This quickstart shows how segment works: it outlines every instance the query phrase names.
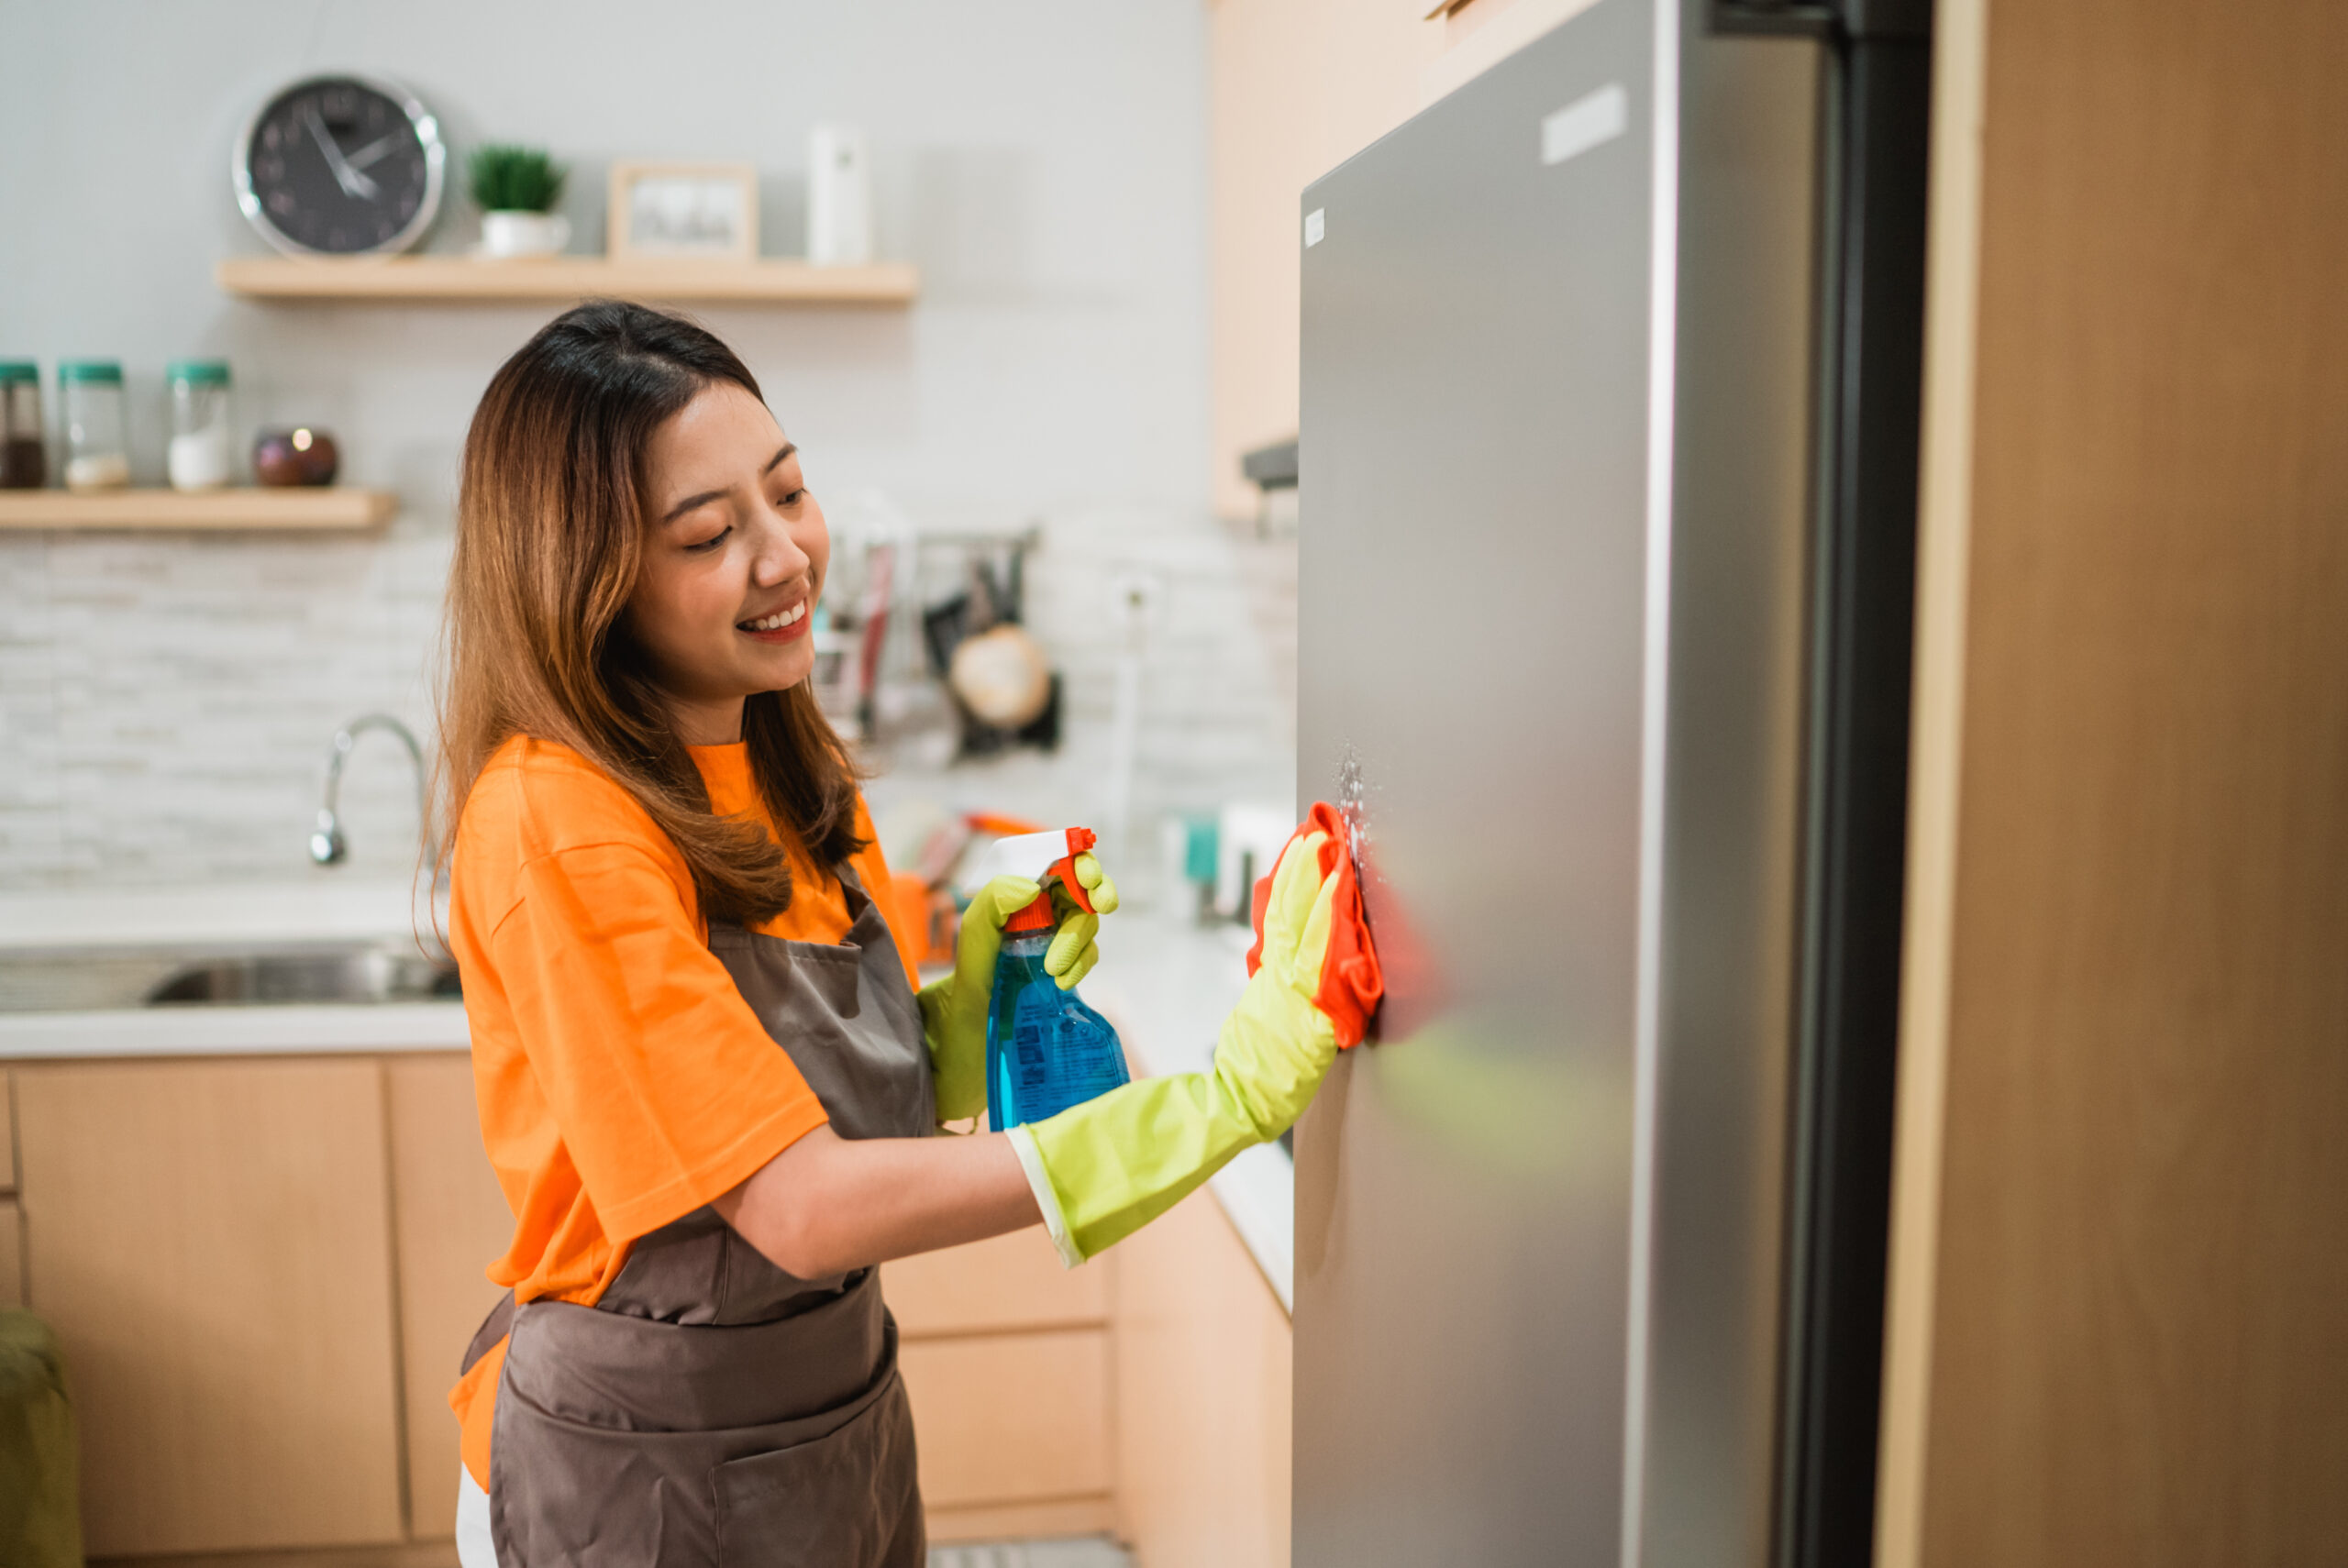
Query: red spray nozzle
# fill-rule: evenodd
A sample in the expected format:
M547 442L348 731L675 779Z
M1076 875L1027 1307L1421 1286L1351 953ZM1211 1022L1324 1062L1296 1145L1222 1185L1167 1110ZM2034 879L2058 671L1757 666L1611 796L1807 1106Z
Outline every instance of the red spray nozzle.
M1095 846L1097 835L1086 827L1072 828L1003 839L990 847L978 880L1006 874L1024 876L1038 883L1043 889L1033 902L1010 917L1003 928L1007 934L1047 930L1056 922L1048 884L1056 878L1080 910L1095 913L1088 892L1074 874L1073 858Z

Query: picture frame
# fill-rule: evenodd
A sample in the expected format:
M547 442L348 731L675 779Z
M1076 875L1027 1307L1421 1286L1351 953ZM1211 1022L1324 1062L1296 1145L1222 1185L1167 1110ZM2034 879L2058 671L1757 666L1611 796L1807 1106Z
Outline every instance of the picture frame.
M759 255L757 172L750 163L681 162L631 160L615 162L610 170L606 249L611 259L686 259L749 261Z

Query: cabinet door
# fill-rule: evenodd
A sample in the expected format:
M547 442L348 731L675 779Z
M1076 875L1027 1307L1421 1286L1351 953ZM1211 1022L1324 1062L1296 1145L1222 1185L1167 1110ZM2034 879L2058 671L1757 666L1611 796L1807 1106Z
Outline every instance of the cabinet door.
M384 1108L380 1067L372 1062L225 1062L31 1066L16 1074L29 1305L54 1326L67 1356L82 1436L85 1542L92 1556L392 1542L402 1535Z
M438 1055L394 1061L388 1065L403 1343L411 1531L421 1540L453 1536L460 1459L460 1429L447 1400L464 1351L502 1290L486 1278L486 1267L510 1247L514 1221L483 1149L469 1056Z

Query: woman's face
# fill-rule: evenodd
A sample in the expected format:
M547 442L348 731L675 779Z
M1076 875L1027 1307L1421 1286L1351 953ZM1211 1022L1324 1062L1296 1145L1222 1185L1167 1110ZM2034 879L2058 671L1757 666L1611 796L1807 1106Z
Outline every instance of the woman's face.
M715 382L657 430L648 451L648 533L640 574L626 612L626 625L650 659L687 745L728 744L739 739L742 701L750 694L790 688L809 677L814 661L810 615L823 586L829 554L824 513L804 485L800 458L763 403L738 386Z

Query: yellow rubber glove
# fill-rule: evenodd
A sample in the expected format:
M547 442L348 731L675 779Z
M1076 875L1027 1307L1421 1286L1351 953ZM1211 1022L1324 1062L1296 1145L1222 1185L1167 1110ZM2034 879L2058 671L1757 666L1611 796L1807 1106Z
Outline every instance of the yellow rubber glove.
M1338 1048L1335 1025L1315 1002L1329 946L1339 878L1322 876L1320 849L1327 835L1314 831L1293 837L1274 870L1263 915L1261 964L1222 1027L1211 1071L1138 1080L1010 1133L1062 1259L1071 1266L1102 1252L1168 1209L1246 1147L1276 1138L1301 1114L1331 1066Z
M1024 877L994 878L974 896L959 924L954 971L916 994L932 1061L937 1117L941 1123L984 1114L988 1101L985 1066L985 1031L1002 928L1009 917L1034 901L1040 889ZM1064 917L1046 955L1046 969L1063 990L1074 988L1099 961L1099 914L1080 911L1056 881L1051 889L1055 907ZM1099 913L1113 912L1119 901L1116 889L1092 855L1076 856L1071 868Z

